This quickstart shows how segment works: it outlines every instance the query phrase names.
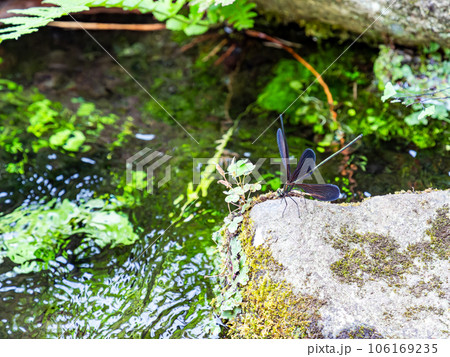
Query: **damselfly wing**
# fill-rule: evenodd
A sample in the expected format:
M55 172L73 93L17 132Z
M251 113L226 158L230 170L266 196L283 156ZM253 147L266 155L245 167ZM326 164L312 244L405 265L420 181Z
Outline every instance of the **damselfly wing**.
M360 135L348 144L316 166L315 163L316 157L314 151L308 148L302 154L294 171L291 174L291 169L289 161L289 153L282 116L280 114L281 124L281 129L279 128L277 132L277 141L280 154L286 173L286 181L284 184L282 189L278 190L279 195L286 200L286 196L292 199L290 193L295 186L299 188L309 195L321 201L333 201L337 199L341 196L340 190L336 185L330 184L306 184L302 182L302 180L312 175L315 170L329 160L344 150L362 137L362 135ZM294 201L296 204L298 210L298 206L294 199ZM285 201L286 205L285 210L287 206L287 202Z

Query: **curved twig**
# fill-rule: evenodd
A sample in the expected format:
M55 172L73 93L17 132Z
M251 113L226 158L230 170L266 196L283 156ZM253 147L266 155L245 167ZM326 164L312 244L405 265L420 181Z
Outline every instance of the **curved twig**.
M118 30L141 31L153 31L166 29L166 25L161 23L147 24L130 24L108 23L84 22L76 21L78 22L70 21L53 21L47 24L49 26L68 29L73 29L96 30Z
M303 65L316 77L318 82L322 86L327 98L328 103L331 116L334 121L337 121L337 114L334 110L333 98L331 93L327 85L320 74L304 59L299 55L290 47L286 45L281 41L262 32L258 31L250 30L246 30L245 33L249 36L264 39L271 42L278 44L282 48L288 52L297 60Z

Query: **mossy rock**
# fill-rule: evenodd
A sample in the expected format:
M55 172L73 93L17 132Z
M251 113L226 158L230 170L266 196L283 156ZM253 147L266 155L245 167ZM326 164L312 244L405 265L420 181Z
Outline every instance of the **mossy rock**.
M385 42L387 36L395 43L406 45L427 45L432 41L440 44L444 47L450 47L450 38L448 30L448 1L408 0L399 0L389 3L385 1L377 0L364 1L358 0L342 0L338 1L320 0L281 0L275 1L255 0L258 12L265 14L285 22L296 22L304 26L308 34L320 37L328 37L335 33L349 32L353 33L352 38L364 34L363 39L374 39Z
M241 312L228 321L228 335L237 338L449 338L449 332L445 322L449 320L449 283L448 279L450 243L450 191L428 190L424 192L405 192L368 199L356 204L333 204L293 197L301 213L290 199L286 212L282 215L286 203L272 194L262 196L243 220L240 231L229 239L240 239L249 269L248 282L245 286L237 285L242 295Z

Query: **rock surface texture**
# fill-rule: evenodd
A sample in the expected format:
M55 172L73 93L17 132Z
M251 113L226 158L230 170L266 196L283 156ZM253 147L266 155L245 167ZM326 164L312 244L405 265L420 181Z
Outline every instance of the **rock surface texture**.
M300 209L300 218L293 200L287 199L288 206L283 218L282 213L286 203L280 199L268 200L254 206L250 214L254 230L253 245L268 248L277 263L284 268L270 273L275 281L284 281L290 284L295 294L314 296L325 303L319 310L320 319L318 325L325 338L347 337L356 331L370 330L376 337L391 338L448 338L450 333L449 297L450 203L450 191L429 191L417 193L403 193L374 197L357 204L344 205L294 198Z
M258 6L258 11L269 14L273 14L282 20L299 22L304 21L310 22L315 21L326 24L355 33L355 37L364 32L364 36L379 39L392 38L396 43L404 45L416 45L421 44L428 45L431 40L445 47L450 47L450 0L331 0L255 0Z

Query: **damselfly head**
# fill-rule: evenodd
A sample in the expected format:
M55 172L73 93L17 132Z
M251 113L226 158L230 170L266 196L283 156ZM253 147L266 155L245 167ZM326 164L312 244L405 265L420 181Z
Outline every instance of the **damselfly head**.
M284 197L285 195L285 191L281 188L280 188L276 190L278 197Z

